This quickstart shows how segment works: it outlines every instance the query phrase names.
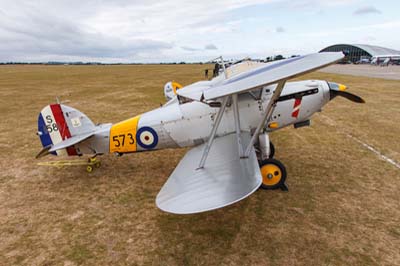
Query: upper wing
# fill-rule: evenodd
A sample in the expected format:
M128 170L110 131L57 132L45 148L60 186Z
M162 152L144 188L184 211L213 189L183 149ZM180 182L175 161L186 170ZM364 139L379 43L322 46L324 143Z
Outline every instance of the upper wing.
M178 95L198 101L205 100L209 100L242 92L268 85L277 83L280 81L289 79L324 67L340 60L345 56L340 52L325 52L323 53L318 53L282 60L261 66L228 79L215 86L202 87L192 88L186 87L178 91Z
M156 199L156 203L159 208L167 212L182 214L196 213L220 208L238 201L248 196L258 189L262 180L255 152L253 148L248 158L239 158L235 133L220 138L216 138L210 150L209 156L204 168L198 169L197 168L204 149L204 144L191 149L180 162L160 191ZM242 132L242 140L246 144L250 141L250 134Z

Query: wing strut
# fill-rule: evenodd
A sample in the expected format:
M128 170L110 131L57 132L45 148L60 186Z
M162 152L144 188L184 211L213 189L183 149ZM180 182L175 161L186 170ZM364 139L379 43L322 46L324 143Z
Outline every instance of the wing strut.
M265 125L265 124L268 118L269 119L272 114L274 108L278 99L280 96L284 86L286 80L281 80L278 84L265 110L265 111L264 115L257 127L247 147L245 152L244 157L248 157L255 142L256 141L261 130Z
M241 135L240 126L240 121L238 107L238 96L237 94L233 94L232 97L233 110L235 123L236 136L237 140L239 157L242 158L243 156L243 148L240 133Z
M202 155L198 169L200 169L204 168L205 162L207 158L209 151L213 142L219 125L222 119L223 114L228 101L229 96L223 98L223 100L222 105L219 110L214 124L207 143L204 149L203 155Z
M280 96L286 81L287 80L281 80L278 84L265 110L264 116L263 116L254 133L243 155L243 147L241 142L240 133L240 124L238 106L238 94L232 94L232 100L234 115L236 136L237 140L239 154L240 158L248 158L250 154L252 148L261 130L265 125L266 121L269 119L272 114L277 101ZM214 124L212 129L207 143L204 149L203 154L200 161L198 169L203 169L210 149L215 138L216 133L226 107L228 100L231 96L225 96L223 100L222 104L219 110Z

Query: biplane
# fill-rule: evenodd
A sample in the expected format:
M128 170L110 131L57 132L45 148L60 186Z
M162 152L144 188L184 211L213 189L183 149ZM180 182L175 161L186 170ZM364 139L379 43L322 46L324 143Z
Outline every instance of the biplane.
M267 189L286 189L287 172L283 163L274 158L274 147L269 137L270 133L291 125L297 128L309 125L311 116L331 100L339 95L357 103L364 103L363 99L346 91L346 86L332 82L320 80L308 80L288 82L288 80L337 62L344 57L342 53L327 52L306 55L269 63L260 63L244 61L226 68L223 63L221 74L210 80L201 81L185 86L172 82L167 83L164 89L167 102L158 108L115 124L108 123L95 125L86 115L71 107L58 103L45 106L38 118L38 132L43 148L37 157L41 157L48 154L70 156L88 154L95 156L108 153L123 154L174 148L192 147L181 160L167 180L156 197L156 205L163 211L179 214L187 214L207 211L227 206L247 197L260 188Z

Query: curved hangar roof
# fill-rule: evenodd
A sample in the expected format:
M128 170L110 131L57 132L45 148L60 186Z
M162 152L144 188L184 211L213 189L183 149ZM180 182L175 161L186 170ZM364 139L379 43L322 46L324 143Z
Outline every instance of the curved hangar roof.
M321 50L320 52L336 51L351 50L351 48L353 48L360 49L364 51L372 57L378 55L400 55L400 51L395 50L383 47L370 45L358 44L338 44L330 46L329 46Z

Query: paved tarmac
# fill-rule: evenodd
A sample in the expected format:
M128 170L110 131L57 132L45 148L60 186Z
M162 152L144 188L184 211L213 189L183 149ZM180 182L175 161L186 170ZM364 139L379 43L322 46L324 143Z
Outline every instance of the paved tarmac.
M320 70L322 72L341 74L347 75L362 76L395 80L400 80L400 66L393 65L386 67L375 66L366 64L364 65L358 65L346 64L348 65L335 64Z

